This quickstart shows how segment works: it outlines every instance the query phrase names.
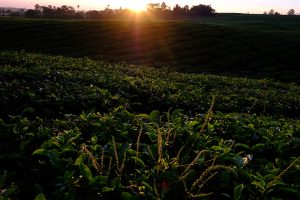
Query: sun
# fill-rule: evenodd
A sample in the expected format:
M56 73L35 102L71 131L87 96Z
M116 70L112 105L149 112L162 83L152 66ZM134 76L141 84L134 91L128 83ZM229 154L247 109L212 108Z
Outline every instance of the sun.
M127 8L136 12L140 12L146 10L147 5L148 4L143 1L128 1L127 3L126 1L126 6Z

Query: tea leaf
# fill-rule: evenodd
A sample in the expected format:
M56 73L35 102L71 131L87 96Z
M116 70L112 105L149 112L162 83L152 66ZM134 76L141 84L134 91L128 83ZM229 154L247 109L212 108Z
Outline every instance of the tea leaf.
M91 182L93 177L92 178L92 174L88 166L82 163L79 165L79 166L81 174Z
M242 184L239 185L234 188L234 200L239 200L241 198L242 192L244 188L244 185Z

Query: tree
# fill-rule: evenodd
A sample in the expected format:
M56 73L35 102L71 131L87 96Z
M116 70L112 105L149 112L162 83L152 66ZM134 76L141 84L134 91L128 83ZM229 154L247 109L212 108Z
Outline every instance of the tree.
M36 18L40 17L41 13L37 10L30 9L25 12L25 16L29 18Z
M147 5L147 9L151 11L155 10L156 9L160 8L160 4L158 3L150 3L148 4Z
M168 9L167 8L167 6L165 2L164 1L161 5L161 9L164 10Z
M295 15L295 10L294 9L290 9L287 14L288 15Z
M270 15L274 15L275 13L274 9L271 9L268 14Z
M192 15L197 17L198 16L209 16L214 14L215 12L215 10L209 5L205 5L201 4L197 6L193 6L190 11Z
M182 7L177 4L176 4L174 8L173 9L173 15L176 17L180 16L182 13Z
M95 10L91 10L86 13L87 14L87 18L89 19L93 19L93 20L97 19L101 19L102 15L100 11Z
M38 4L35 4L34 8L35 6L35 10L42 12L40 11L42 11L42 7Z
M50 5L46 6L48 7L44 6L41 6L42 10L43 17L50 18L56 17L55 16L55 9Z
M190 6L186 5L183 7L183 11L186 13L190 12L189 11L189 7Z

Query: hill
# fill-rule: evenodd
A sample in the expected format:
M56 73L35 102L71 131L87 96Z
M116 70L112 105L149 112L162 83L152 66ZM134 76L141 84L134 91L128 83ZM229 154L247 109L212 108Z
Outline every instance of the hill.
M130 64L148 64L154 66L168 66L172 69L183 72L225 74L253 77L270 77L290 81L298 81L300 61L298 56L300 48L300 34L299 16L274 16L252 15L224 14L214 17L209 17L191 21L68 21L46 20L20 20L4 19L0 20L1 31L0 35L1 49L6 50L16 50L23 49L30 52L35 52L76 57L87 57L116 62L124 61Z

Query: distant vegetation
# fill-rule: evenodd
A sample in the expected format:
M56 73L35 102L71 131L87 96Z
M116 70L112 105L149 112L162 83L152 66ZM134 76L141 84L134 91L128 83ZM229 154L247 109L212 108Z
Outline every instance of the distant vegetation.
M268 12L265 11L263 14L267 15L265 14L272 15L277 15L277 16L282 14L276 11L275 13L274 9L272 9ZM291 15L289 16L294 15L295 15L295 10L294 9L290 9L287 13L287 15Z
M32 9L26 11L24 16L31 18L36 18L73 19L81 19L85 18L90 19L120 19L129 18L133 16L135 11L127 9L110 9L108 5L104 10L100 11L95 10L91 10L87 12L75 12L75 9L73 7L64 5L60 7L50 6L52 5L45 6L41 6L37 3L34 10ZM170 19L187 18L205 16L210 16L214 14L215 10L209 5L202 5L192 6L191 8L187 5L183 7L177 4L173 9L164 2L162 4L156 3L149 3L147 6L147 11L144 11L138 14L138 18L143 19L151 18Z
M225 14L198 17L201 7L175 7L172 13L173 20L165 20L169 9L165 4L151 5L147 12L157 17L139 20L135 20L134 16L120 20L116 18L103 18L106 20L73 20L77 14L72 7L50 8L38 8L31 12L42 11L39 16L47 14L47 19L10 18L4 17L0 19L0 194L0 199L32 199L37 200L54 199L102 199L106 200L173 199L300 199L300 44L300 23L299 16ZM186 10L192 13L195 17L185 17ZM68 20L49 20L48 18L63 18Z

